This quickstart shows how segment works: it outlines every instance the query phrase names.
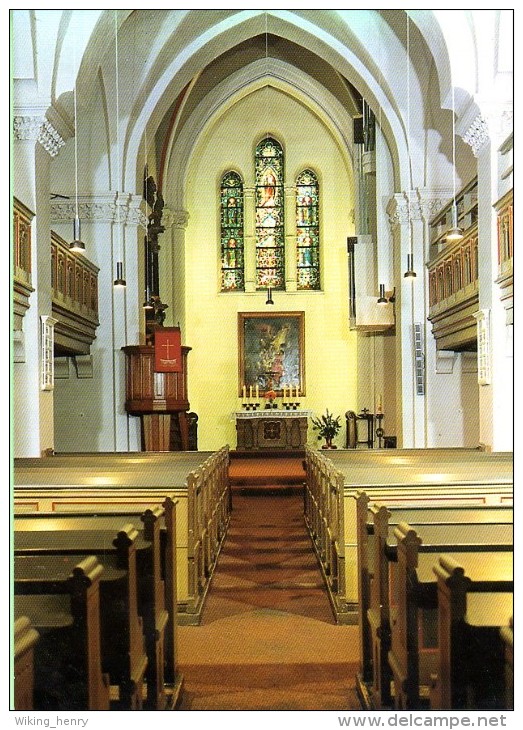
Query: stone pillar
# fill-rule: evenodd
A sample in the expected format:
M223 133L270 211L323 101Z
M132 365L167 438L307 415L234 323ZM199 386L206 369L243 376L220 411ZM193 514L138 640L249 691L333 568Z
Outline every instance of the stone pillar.
M398 446L406 448L421 448L426 446L426 422L425 415L426 407L425 384L425 285L426 278L424 248L424 228L418 196L414 190L393 195L388 207L389 218L394 238L394 249L400 253L395 265L396 295L396 323L397 345L396 355L397 369L397 402L402 404L401 418L397 421L399 442ZM416 278L405 278L404 274L407 268L407 254L413 254L413 268L416 273ZM421 325L421 335L422 359L416 359L416 325ZM417 368L421 365L423 369L421 380Z
M167 305L165 326L180 326L182 334L185 330L185 234L190 214L185 210L172 210L166 207L163 212L162 223L165 229L159 238L160 244L159 260L160 278L160 290L162 299Z
M61 386L62 393L57 401L57 411L61 416L60 433L66 447L60 450L86 450L117 451L140 450L139 429L125 411L125 359L121 348L129 344L138 344L143 336L144 325L139 270L146 220L142 210L142 196L134 193L109 192L78 196L78 212L82 225L82 237L86 245L86 256L99 267L98 284L99 326L91 349L92 367L91 382L84 378ZM71 230L75 211L75 201L55 201L51 207L53 228L67 240L67 231ZM118 260L122 262L126 287L122 289L113 287ZM69 426L64 427L67 409Z
M64 136L68 130L58 130L44 114L43 110L32 110L28 113L15 106L13 120L13 192L22 203L36 213L32 223L32 284L34 290L29 299L29 307L23 321L24 344L13 370L14 410L13 414L14 434L14 457L37 457L54 448L54 391L41 389L42 354L41 349L41 318L52 316L49 200L50 196L50 163L65 143Z
M500 198L499 189L498 169L499 159L498 150L512 129L512 112L501 105L487 109L484 115L477 115L466 128L458 130L477 158L478 180L478 238L479 322L484 322L487 316L488 346L487 356L490 361L490 382L479 382L480 445L488 450L513 450L513 367L510 329L506 323L505 310L496 281L498 274L497 231L497 216L493 205Z

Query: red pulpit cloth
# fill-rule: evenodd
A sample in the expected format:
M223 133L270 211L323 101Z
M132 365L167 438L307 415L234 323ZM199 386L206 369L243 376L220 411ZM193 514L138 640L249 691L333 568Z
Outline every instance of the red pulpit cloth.
M155 372L182 372L181 331L176 328L171 329L156 330L154 334L155 368Z

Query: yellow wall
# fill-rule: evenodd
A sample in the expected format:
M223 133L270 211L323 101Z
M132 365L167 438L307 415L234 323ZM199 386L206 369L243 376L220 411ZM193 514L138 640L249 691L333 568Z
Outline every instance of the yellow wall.
M236 448L235 422L230 415L239 407L237 312L256 312L303 311L305 315L305 396L301 400L302 407L321 415L326 408L341 416L356 399L357 360L356 332L349 332L346 237L353 234L352 211L354 207L352 177L348 161L335 137L320 119L298 101L279 90L264 88L243 98L218 119L211 121L196 145L188 169L186 183L186 206L189 216L185 240L185 275L186 287L183 343L193 348L188 357L188 387L191 409L199 415L198 449L214 450L227 443ZM285 185L292 185L296 175L307 166L318 174L320 184L322 292L274 292L274 307L265 306L266 292L220 293L219 264L220 260L219 187L221 177L229 168L241 172L247 187L254 184L253 158L255 146L267 132L279 140L285 150ZM317 434L309 427L309 442L317 445ZM343 427L336 443L342 445L345 432ZM247 209L245 234L252 218ZM286 208L286 218L290 221L294 212Z

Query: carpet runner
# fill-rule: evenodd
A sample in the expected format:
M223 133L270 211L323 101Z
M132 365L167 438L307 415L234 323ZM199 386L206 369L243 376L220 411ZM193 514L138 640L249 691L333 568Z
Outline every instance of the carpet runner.
M231 523L213 579L200 626L179 627L180 669L184 677L184 694L179 710L294 710L360 710L355 685L358 656L357 626L335 625L328 598L303 520L303 500L301 495L260 491L255 495L245 494L234 488Z

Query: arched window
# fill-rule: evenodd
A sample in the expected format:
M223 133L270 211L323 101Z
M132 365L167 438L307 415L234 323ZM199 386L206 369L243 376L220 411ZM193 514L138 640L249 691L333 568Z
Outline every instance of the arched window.
M319 241L319 187L317 177L313 171L306 169L296 178L296 223L297 245L297 290L315 290L320 289Z
M231 171L225 174L222 179L220 203L221 211L221 291L225 292L232 291L243 291L245 287L244 280L244 215L243 182L239 174Z
M284 210L283 184L284 180L284 168L283 149L277 141L268 137L257 145L255 153L255 198L256 210L255 214L256 232L256 289L262 289L268 287L281 290L285 288Z

